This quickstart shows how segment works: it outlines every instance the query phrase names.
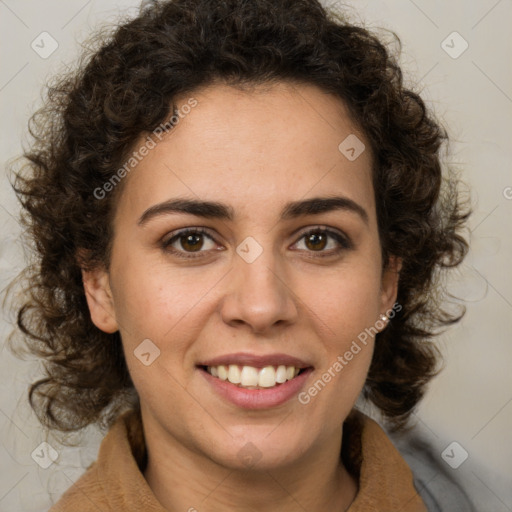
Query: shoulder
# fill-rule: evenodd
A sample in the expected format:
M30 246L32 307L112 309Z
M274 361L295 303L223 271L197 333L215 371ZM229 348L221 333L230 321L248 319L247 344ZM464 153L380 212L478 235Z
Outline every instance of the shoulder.
M49 512L89 512L126 510L126 503L130 503L133 497L143 504L150 492L140 471L138 457L143 455L138 438L141 431L136 413L130 412L120 415L114 423L101 443L97 459L76 482L71 485Z
M462 482L449 472L433 444L428 441L420 431L414 429L406 433L387 433L391 440L409 466L413 474L414 484L427 507L429 512L477 512L464 488Z
M358 481L358 492L354 501L349 508L350 512L364 512L388 510L406 510L410 512L427 512L427 508L414 485L412 472L404 459L393 444L384 430L375 420L355 409L350 414L343 426L342 458L346 467Z
M86 471L62 496L59 500L48 512L98 512L105 503L105 492L98 477L97 464L95 461Z

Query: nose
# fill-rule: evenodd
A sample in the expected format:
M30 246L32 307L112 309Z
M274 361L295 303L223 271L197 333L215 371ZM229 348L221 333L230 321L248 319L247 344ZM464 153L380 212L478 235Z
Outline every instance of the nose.
M221 313L223 321L233 327L244 325L254 333L265 334L277 326L283 326L291 324L296 321L298 317L297 298L293 291L291 282L287 277L284 265L273 255L271 250L264 250L256 260L249 263L237 254L234 255L233 267L228 277L229 281L222 305Z

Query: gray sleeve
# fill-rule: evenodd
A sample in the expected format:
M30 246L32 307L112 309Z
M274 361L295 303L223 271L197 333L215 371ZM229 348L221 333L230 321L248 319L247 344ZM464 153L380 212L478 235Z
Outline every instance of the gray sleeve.
M392 435L388 433L394 444L408 464L413 474L415 487L422 498L429 512L477 512L468 495L463 488L460 482L453 478L442 465L441 458L435 455L435 450L428 442L422 439L417 435L407 435L403 437L399 435Z

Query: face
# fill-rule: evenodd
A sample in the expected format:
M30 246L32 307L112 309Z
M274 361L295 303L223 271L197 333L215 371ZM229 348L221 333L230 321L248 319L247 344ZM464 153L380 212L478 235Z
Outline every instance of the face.
M309 455L337 437L366 380L375 340L367 334L365 344L360 341L366 329L384 327L379 317L393 306L396 295L396 264L383 273L371 171L372 159L366 139L351 120L341 100L313 86L281 84L245 92L223 85L213 85L176 100L178 107L192 97L198 102L170 133L153 147L128 175L116 211L110 269L84 273L84 282L92 320L104 332L120 331L130 374L140 397L145 429L172 446L231 468L244 466L246 453L259 459L259 467L283 467ZM349 135L357 135L355 151L337 148ZM367 147L355 160L362 143Z

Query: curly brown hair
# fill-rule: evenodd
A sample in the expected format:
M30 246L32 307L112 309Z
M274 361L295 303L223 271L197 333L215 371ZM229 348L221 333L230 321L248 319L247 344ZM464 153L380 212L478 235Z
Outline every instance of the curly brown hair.
M36 260L22 272L27 294L18 308L17 323L29 352L43 358L47 375L30 386L29 402L44 426L63 432L76 431L92 423L109 427L123 409L138 407L137 395L127 369L119 333L107 334L91 323L80 269L109 268L113 217L123 182L101 200L93 194L123 165L140 136L153 131L175 111L174 97L220 81L235 87L286 82L312 84L341 98L370 144L374 157L373 180L384 266L392 255L403 259L397 301L401 306L385 330L377 335L373 359L362 394L379 408L392 430L405 428L430 379L439 372L440 352L431 340L441 327L459 320L463 313L448 313L441 271L460 264L468 249L461 231L470 213L461 204L457 176L448 168L444 173L439 150L449 137L417 92L405 88L397 57L402 46L399 37L392 31L396 52L367 28L348 22L346 16L324 7L316 0L176 0L143 4L137 17L120 23L112 33L99 33L92 41L100 45L85 52L76 70L56 77L49 85L45 106L33 115L28 126L34 140L24 155L26 164L15 173L14 188L25 210L22 217Z

